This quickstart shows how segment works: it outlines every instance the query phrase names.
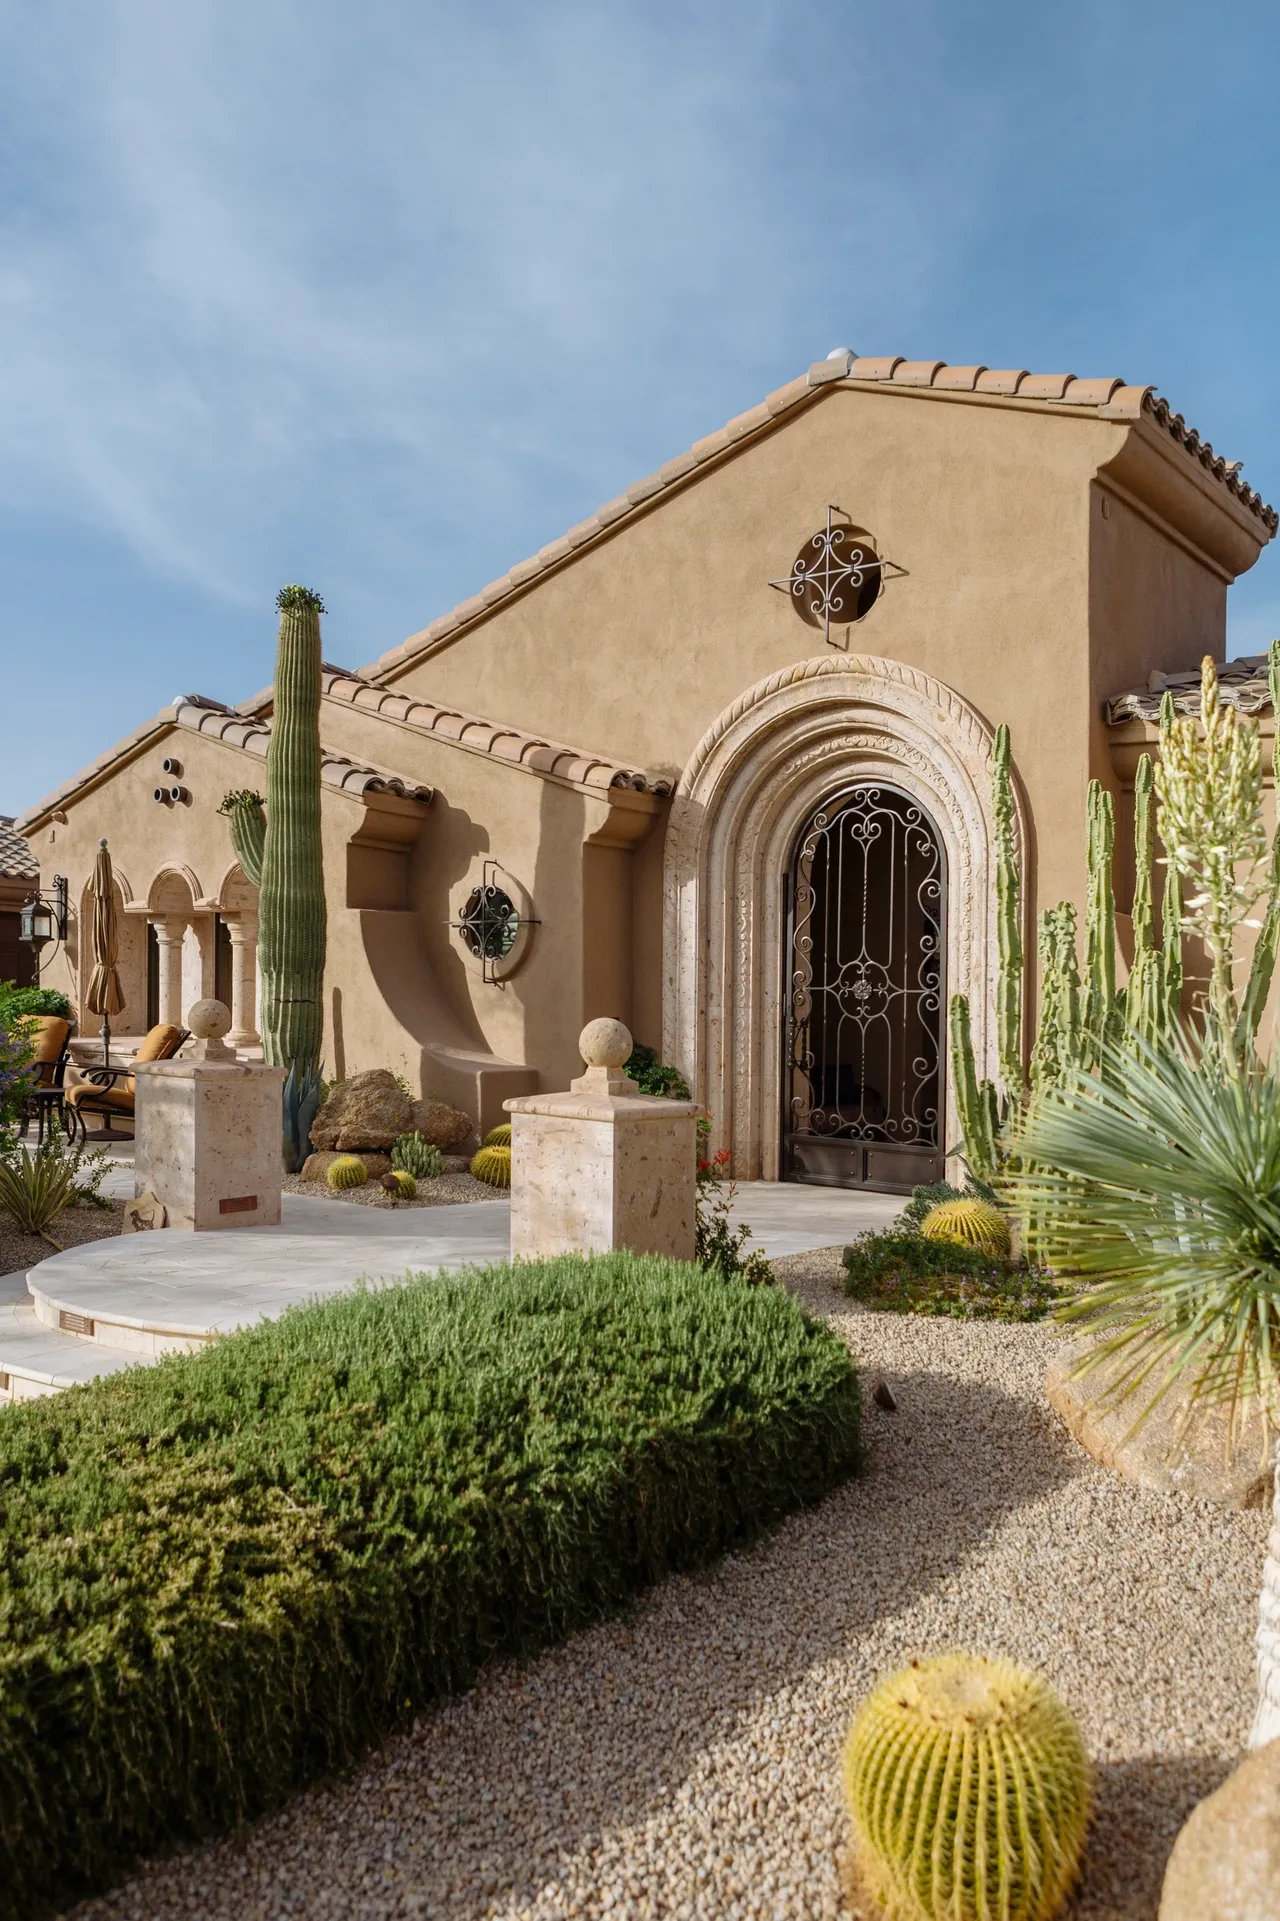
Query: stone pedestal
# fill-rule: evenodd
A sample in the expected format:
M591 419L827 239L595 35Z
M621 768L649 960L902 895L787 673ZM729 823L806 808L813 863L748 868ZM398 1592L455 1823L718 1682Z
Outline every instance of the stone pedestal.
M532 1258L623 1249L692 1261L695 1249L697 1104L644 1096L620 1068L631 1052L632 1038L621 1022L601 1020L584 1029L579 1045L588 1069L566 1092L515 1098L504 1103L512 1124L511 1257Z
M195 1230L278 1225L281 1218L283 1069L216 1058L156 1062L136 1065L135 1154L135 1193L152 1193L167 1210L168 1227Z

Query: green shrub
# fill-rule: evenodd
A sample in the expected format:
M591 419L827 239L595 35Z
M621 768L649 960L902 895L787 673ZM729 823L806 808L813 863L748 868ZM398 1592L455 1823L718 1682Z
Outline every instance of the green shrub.
M722 1284L689 1265L618 1255L504 1267L343 1294L243 1330L204 1349L6 1410L0 1424L0 1609L0 1917L16 1917L101 1884L138 1854L252 1819L307 1779L344 1764L427 1701L469 1685L489 1657L529 1652L604 1616L668 1570L700 1566L844 1478L859 1462L859 1385L846 1347L779 1290Z
M408 1173L416 1180L436 1179L444 1173L443 1155L438 1147L426 1141L419 1132L399 1136L391 1149L392 1168Z
M641 1092L647 1095L685 1100L692 1098L688 1083L676 1068L663 1065L654 1049L636 1043L622 1071L637 1081Z
M924 1239L918 1232L895 1225L884 1232L863 1234L843 1251L847 1294L869 1306L886 1311L971 1320L1038 1321L1050 1313L1060 1300L1059 1290L1034 1268L972 1248Z
M0 1026L8 1027L14 1019L23 1016L51 1016L66 1019L71 1019L71 1005L66 995L56 989L36 986L18 987L13 981L0 981Z

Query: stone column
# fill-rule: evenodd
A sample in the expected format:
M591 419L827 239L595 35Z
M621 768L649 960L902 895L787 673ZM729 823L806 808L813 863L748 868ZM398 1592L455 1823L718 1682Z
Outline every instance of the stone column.
M512 1119L511 1250L513 1259L625 1249L691 1261L695 1252L697 1103L642 1096L636 1083L620 1071L632 1050L632 1037L622 1022L600 1018L584 1028L579 1045L587 1070L567 1092L523 1097L503 1102Z
M232 944L232 993L231 1006L232 1026L228 1038L231 1046L238 1049L255 1046L260 1042L260 1035L256 1028L256 954L257 914L251 910L243 910L237 913L224 915Z
M183 996L183 950L187 921L185 916L168 914L153 919L159 949L160 970L158 1018L160 1022L180 1026L182 1022Z

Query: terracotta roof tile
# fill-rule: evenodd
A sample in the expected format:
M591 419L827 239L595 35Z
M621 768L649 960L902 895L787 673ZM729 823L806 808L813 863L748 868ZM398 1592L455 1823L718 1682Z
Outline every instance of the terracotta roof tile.
M333 674L322 676L324 697L381 715L427 734L436 734L463 747L547 775L599 790L623 787L663 797L671 792L671 780L616 763L611 759L549 741L507 724L469 715L426 700L405 695L359 675Z
M857 385L886 384L892 389L970 394L999 402L1010 398L1112 420L1135 420L1145 415L1222 483L1259 522L1268 539L1277 531L1277 515L1240 478L1238 466L1224 462L1147 386L1130 386L1117 377L1079 378L1069 374L1034 374L1020 368L992 369L979 364L953 368L940 361L909 361L900 356L862 357L845 350L812 365L806 374L782 387L653 473L633 483L624 493L500 579L359 671L374 678L395 674L423 650L520 589L621 520L752 434L767 430L781 414L812 401L823 388L846 380Z
M15 830L12 817L0 817L0 877L36 880L39 875L39 865L25 838Z
M1151 673L1147 685L1112 696L1106 703L1106 718L1113 727L1134 720L1157 721L1165 691L1172 695L1176 713L1200 715L1201 707L1201 674L1199 668L1173 674ZM1252 716L1272 711L1266 653L1216 663L1222 703Z
M1023 380L1027 377L1027 369L1002 369L983 369L975 384L975 391L1006 396L1017 394Z

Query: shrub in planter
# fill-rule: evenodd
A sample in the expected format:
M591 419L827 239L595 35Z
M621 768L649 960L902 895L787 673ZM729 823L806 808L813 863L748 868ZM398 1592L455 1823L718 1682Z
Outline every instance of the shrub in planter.
M863 1234L843 1250L846 1293L870 1307L886 1311L969 1320L1035 1321L1045 1318L1061 1301L1060 1290L1037 1269L975 1248L925 1238L920 1232L893 1226L886 1231Z
M0 1425L0 1610L0 1914L7 1921L100 1885L142 1851L175 1845L255 1817L305 1780L345 1764L424 1703L470 1684L487 1658L527 1653L613 1611L665 1571L704 1564L844 1478L859 1462L859 1392L848 1349L779 1290L721 1283L691 1265L614 1254L534 1263L342 1294L242 1330L204 1349L6 1410Z

